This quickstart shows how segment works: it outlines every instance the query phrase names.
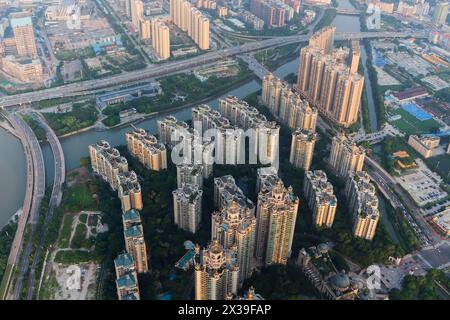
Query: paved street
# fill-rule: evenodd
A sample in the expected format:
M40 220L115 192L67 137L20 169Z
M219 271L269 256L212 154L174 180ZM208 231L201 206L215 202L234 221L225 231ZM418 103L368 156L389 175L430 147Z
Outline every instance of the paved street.
M48 211L43 224L39 243L36 248L34 255L33 263L31 267L28 282L28 286L27 299L30 300L33 298L33 292L36 275L36 268L41 256L42 247L45 237L45 232L49 222L53 216L54 210L60 203L62 196L62 186L65 180L65 161L62 147L55 133L46 122L41 115L37 113L33 113L32 116L46 132L47 139L51 147L54 159L54 179L52 192L49 203Z
M156 66L151 66L143 69L130 72L125 72L121 74L100 79L73 83L53 88L45 89L38 91L2 97L0 99L0 106L7 107L19 105L48 99L66 97L87 94L92 90L124 84L131 83L142 80L182 72L196 67L223 59L228 57L247 53L267 48L271 48L295 43L304 42L309 40L309 35L295 35L246 43L242 45L211 52L185 60L169 62ZM381 32L359 32L355 33L336 33L335 41L368 38L389 38L414 37L418 38L427 36L426 33Z

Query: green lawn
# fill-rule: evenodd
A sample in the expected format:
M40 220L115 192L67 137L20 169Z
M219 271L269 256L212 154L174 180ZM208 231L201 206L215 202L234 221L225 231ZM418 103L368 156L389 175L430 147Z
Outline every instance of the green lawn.
M87 220L87 214L80 214L79 219L80 222L86 224Z
M65 216L63 222L63 224L60 236L59 245L60 248L68 248L70 243L71 229L72 224L73 222L74 216L70 214Z
M57 263L69 264L73 264L91 261L92 260L92 256L89 251L73 250L69 250L71 251L58 251L56 255L54 261Z
M401 131L408 135L412 134L416 134L429 133L431 129L439 128L441 126L436 120L432 119L421 121L416 118L410 114L406 111L400 108L392 112L395 114L401 115L402 118L399 120L389 122Z
M87 229L87 228L85 224L78 224L76 228L75 233L71 242L71 248L76 249L84 248L90 246L86 243Z
M81 186L76 186L71 188L67 190L67 198L65 199L64 208L67 211L79 211L85 209L91 208L95 208L95 203L92 194L88 188L84 185L79 185Z

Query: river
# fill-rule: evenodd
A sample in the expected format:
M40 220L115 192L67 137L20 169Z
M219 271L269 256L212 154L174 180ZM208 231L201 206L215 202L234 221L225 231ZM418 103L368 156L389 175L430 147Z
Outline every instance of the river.
M0 177L0 226L1 228L22 204L25 190L26 179L24 154L19 141L4 131L0 129L0 146L9 152L0 153L0 166L1 170ZM66 167L68 171L78 167L80 158L88 156L88 145L92 144L101 139L107 140L113 145L125 144L125 132L129 130L129 126L118 129L113 129L102 131L89 131L61 139L62 147L65 155ZM359 18L355 16L347 16L337 15L333 22L339 32L349 32L360 31ZM222 96L233 95L242 98L261 89L260 81L252 80L238 88L230 91ZM47 186L51 184L53 179L53 156L48 143L43 143L42 146L46 169ZM283 65L274 71L275 75L279 77L284 77L290 73L297 73L298 58ZM155 133L156 131L156 122L161 116L142 121L137 125ZM171 113L180 120L191 120L191 107L183 110ZM339 0L339 6L344 9L353 7L348 0ZM368 96L369 104L370 105L376 122L376 114L373 105L372 96ZM217 108L219 99L214 99L208 102L213 108Z

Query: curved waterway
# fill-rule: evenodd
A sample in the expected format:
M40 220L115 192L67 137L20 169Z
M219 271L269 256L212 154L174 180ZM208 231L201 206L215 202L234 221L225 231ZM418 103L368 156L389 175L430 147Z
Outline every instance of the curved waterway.
M2 151L0 157L0 228L4 225L23 203L26 182L25 159L22 148L19 141L4 130L0 129L0 146ZM68 171L78 167L80 158L88 156L88 146L102 139L108 140L113 145L125 144L125 132L129 131L130 125L122 128L99 131L92 130L61 139L62 147L65 155L66 167ZM343 16L337 15L333 22L339 32L360 31L359 18L355 16ZM243 98L252 93L261 89L260 81L252 80L238 88L231 90L222 96L233 95ZM48 142L42 144L46 170L47 185L51 185L53 178L53 156ZM297 74L298 58L279 67L273 72L279 77L284 77L291 73ZM137 126L147 129L152 133L156 133L156 121L166 115L162 115L140 122ZM180 120L191 120L191 107L171 113ZM340 8L352 8L348 0L339 0ZM218 99L213 99L207 103L215 109L218 105ZM373 108L372 96L368 96L369 108ZM375 110L371 110L374 116L376 122Z

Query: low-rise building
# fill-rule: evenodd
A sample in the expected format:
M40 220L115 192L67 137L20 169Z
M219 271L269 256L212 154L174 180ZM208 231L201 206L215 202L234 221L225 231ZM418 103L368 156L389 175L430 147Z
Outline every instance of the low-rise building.
M16 58L15 56L8 55L8 56L1 58L1 69L6 73L12 77L22 82L33 83L41 83L44 81L43 74L43 70L42 65L39 59L20 58Z
M449 237L450 235L450 207L448 207L448 208L434 215L431 220L434 224L445 236Z
M440 138L436 136L424 136L410 135L408 140L408 144L413 148L425 158L430 158L433 154L433 150L438 147L440 142Z

